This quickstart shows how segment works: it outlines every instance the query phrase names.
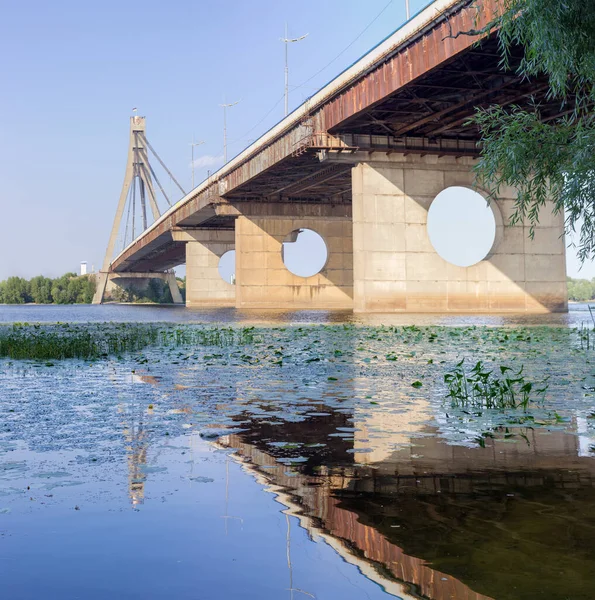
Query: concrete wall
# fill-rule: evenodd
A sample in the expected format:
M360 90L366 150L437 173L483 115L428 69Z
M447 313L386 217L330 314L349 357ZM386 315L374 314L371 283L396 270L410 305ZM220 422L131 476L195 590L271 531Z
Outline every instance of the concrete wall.
M353 293L353 268L351 206L342 205L304 204L294 203L276 204L272 202L256 207L241 209L244 214L236 219L236 307L241 308L322 308L351 309ZM293 231L302 228L312 229L322 236L327 246L328 260L321 272L313 276L305 278L294 275L284 265L281 252L283 240Z
M497 225L496 241L486 259L470 267L458 267L442 259L433 248L427 232L427 214L431 203L438 193L451 186L473 187L473 159L465 158L382 154L371 162L357 164L353 171L354 310L362 312L394 312L503 311L520 312L567 311L567 296L563 215L552 216L549 205L542 208L541 221L531 241L526 225L506 226L514 207L515 190L506 188L492 205Z
M201 306L206 307L235 306L236 287L222 279L218 271L220 257L228 251L235 249L235 235L233 230L218 230L206 229L191 229L174 235L180 241L186 241L186 306Z
M148 291L151 280L156 279L164 281L168 284L172 298L173 303L178 304L183 304L182 298L174 272L153 273L149 272L142 273L136 272L126 272L124 273L112 273L108 274L100 273L96 291L93 303L98 304L102 303L106 300L114 300L116 290L125 290L137 294L142 295ZM106 277L102 283L101 279L102 277Z

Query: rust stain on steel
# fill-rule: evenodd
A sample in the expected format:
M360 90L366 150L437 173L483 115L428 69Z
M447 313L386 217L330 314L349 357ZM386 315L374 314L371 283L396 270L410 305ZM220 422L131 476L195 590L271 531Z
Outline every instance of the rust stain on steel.
M166 219L139 239L111 265L116 270L147 245L174 228L177 224L208 204L222 185L226 194L295 153L299 148L300 141L312 133L312 127L317 131L329 131L377 103L472 46L479 39L474 36L462 35L454 37L458 32L481 28L492 20L498 8L498 0L483 0L481 12L472 6L466 6L451 14L443 21L432 26L418 37L405 43L401 48L394 48L379 60L379 64L364 74L360 74L333 97L314 110L310 123L301 123L281 133L278 138L248 158L230 173L211 185L175 211Z
M331 130L397 91L467 49L478 40L479 36L462 35L455 37L457 33L482 28L494 18L497 8L497 0L484 0L480 13L475 6L468 6L460 9L402 48L397 50L393 56L384 60L370 73L353 81L338 95L323 105L314 115L316 130Z
M384 99L409 83L470 47L478 38L474 36L462 35L455 39L442 39L449 35L475 27L480 28L492 19L499 0L485 0L480 19L476 23L477 8L466 6L447 17L450 27L445 22L437 23L419 37L405 44L401 49L391 51L396 53L388 59L380 59L378 66L363 75L359 76L332 99L326 102L314 113L311 125L316 131L327 131ZM235 189L291 155L296 150L297 142L308 133L308 125L302 123L280 135L276 140L250 157L224 178L228 191Z

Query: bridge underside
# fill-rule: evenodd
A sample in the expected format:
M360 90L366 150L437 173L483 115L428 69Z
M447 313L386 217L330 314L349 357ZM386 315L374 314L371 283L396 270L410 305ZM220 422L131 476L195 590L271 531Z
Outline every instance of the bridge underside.
M295 131L287 133L217 180L137 241L112 264L113 271L162 271L186 262L192 243L176 231L235 231L236 267L235 305L243 308L272 307L351 308L360 311L565 311L567 304L563 215L551 216L546 206L534 240L525 226L505 227L513 209L516 191L506 189L492 206L498 228L497 240L485 261L466 269L455 267L439 257L431 246L426 229L427 210L437 194L450 185L473 187L472 169L478 150L479 131L467 122L478 107L539 104L544 120L560 117L560 105L547 100L545 80L522 80L514 73L522 52L512 52L509 71L502 71L495 35L478 44L449 40L449 23L443 22L425 35L423 61L431 62L434 53L444 58L393 92L385 71L389 61L345 90L338 99L303 121ZM292 229L308 227L320 233L329 247L329 262L317 276L308 280L290 274L280 262L280 246ZM411 71L419 67L412 49L409 56ZM215 274L201 271L206 287ZM368 104L355 110L362 98L369 98ZM189 284L197 291L202 284L197 279ZM187 304L203 304L208 292L199 303L187 298ZM224 304L232 302L229 289Z

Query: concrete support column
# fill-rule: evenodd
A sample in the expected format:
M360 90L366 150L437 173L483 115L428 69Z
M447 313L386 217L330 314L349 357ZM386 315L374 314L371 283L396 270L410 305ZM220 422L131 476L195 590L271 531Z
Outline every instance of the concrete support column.
M195 306L210 307L235 306L235 286L221 277L219 273L219 260L226 252L235 249L235 236L233 230L198 228L177 230L172 232L174 240L186 242L186 306L191 307Z
M529 227L525 224L508 226L510 216L514 209L515 189L503 189L498 199L491 204L496 222L496 238L491 251L485 259L470 267L458 267L441 258L431 244L427 230L427 214L433 199L443 190L452 186L473 187L473 158L463 158L394 154L358 164L352 171L353 195L354 281L354 310L361 312L467 312L479 311L542 312L567 310L566 270L563 215L552 215L550 206L544 206L533 240L529 236Z
M351 309L353 289L352 260L352 234L351 207L347 205L330 205L314 203L276 203L271 202L242 206L242 214L236 220L236 308L268 308ZM292 231L305 228L317 232L324 240L327 247L328 257L326 264L318 274L305 278L293 274L284 265L282 255L282 243Z
M172 302L175 304L184 304L184 300L183 300L176 278L174 271L166 274L166 280L168 284L172 298Z

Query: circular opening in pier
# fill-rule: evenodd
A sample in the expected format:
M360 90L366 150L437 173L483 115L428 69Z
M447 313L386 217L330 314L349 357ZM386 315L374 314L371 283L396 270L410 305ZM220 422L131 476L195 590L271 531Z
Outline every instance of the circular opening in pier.
M445 189L436 196L428 211L427 228L430 240L437 253L445 260L457 266L466 267L476 264L485 258L492 249L496 234L496 222L493 210L479 193L464 187L454 186Z
M309 277L317 274L323 269L327 261L328 253L326 245L322 237L317 233L310 229L296 229L289 234L285 239L282 245L282 258L285 265L288 270L295 275L302 277Z
M230 284L235 285L235 250L231 250L226 252L221 256L219 261L218 270L220 275L223 280Z

